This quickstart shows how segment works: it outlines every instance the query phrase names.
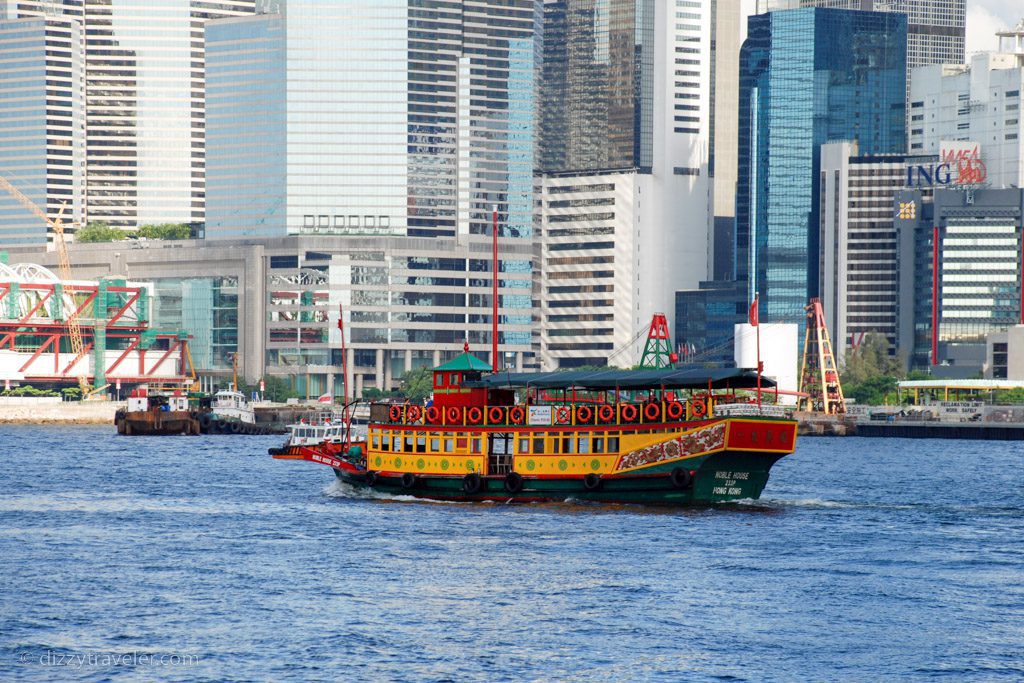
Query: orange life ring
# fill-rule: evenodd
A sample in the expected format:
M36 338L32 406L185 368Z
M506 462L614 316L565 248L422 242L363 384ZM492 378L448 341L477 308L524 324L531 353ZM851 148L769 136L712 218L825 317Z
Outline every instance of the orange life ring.
M436 424L440 422L440 411L436 406L431 406L426 409L425 413L427 422L432 424Z
M630 422L635 421L638 415L638 410L636 405L627 403L620 406L620 415L623 421Z
M704 417L707 411L707 405L703 399L693 399L691 402L691 413L693 417L699 418Z
M525 419L525 409L521 406L515 406L509 409L509 419L512 423L517 424L522 424Z
M389 417L392 422L397 422L401 421L402 415L402 410L401 406L397 405L392 405L389 410Z
M591 408L587 406L579 406L576 411L577 419L577 423L590 423L593 416L593 412Z
M481 409L475 406L468 409L466 414L468 422L472 424L479 424L482 419L483 414Z
M667 403L666 408L666 412L669 419L676 420L681 418L684 414L685 410L683 404L674 400Z
M421 417L421 410L420 406L416 405L409 405L406 410L406 417L408 422L418 422Z
M660 416L660 405L656 403L647 403L644 407L644 414L645 420L652 422L658 420Z
M571 409L567 406L557 406L555 412L555 420L556 424L569 424L571 421Z
M462 409L456 406L448 407L447 414L447 420L448 424L457 424L461 423L463 418Z
M491 424L503 424L505 420L504 408L497 406L493 406L488 409L488 422Z
M603 404L597 410L597 416L600 421L606 423L613 421L615 413L614 408L608 404Z

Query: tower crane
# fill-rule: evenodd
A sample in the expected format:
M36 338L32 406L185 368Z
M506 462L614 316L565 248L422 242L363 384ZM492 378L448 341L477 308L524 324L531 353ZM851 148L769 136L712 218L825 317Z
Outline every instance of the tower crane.
M15 187L5 178L0 175L0 186L7 190L21 205L45 222L53 231L54 244L58 254L59 268L59 276L63 282L68 283L71 279L71 273L70 262L64 235L64 224L60 221L64 208L63 204L55 220L51 220L44 211L23 193ZM77 311L72 310L67 316L66 323L74 357L72 364L77 363L84 354L84 346L79 323L77 319ZM87 370L83 368L77 376L82 398L86 398L90 392L87 375Z

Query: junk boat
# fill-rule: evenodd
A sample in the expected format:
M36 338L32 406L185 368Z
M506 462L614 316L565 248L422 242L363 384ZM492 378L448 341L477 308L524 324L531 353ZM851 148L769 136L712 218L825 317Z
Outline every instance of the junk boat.
M196 412L190 410L187 396L181 390L168 394L156 392L149 394L147 387L138 387L131 392L127 400L127 406L118 410L115 415L115 423L118 433L124 435L172 435L176 434L197 435L201 432Z
M760 497L773 464L796 448L797 423L775 406L752 405L736 396L736 390L775 386L774 382L746 369L684 369L575 371L543 373L492 373L489 365L467 352L433 370L433 402L430 406L372 404L366 442L298 444L284 456L330 465L339 479L357 488L442 500L523 502L567 500L670 505L705 504Z

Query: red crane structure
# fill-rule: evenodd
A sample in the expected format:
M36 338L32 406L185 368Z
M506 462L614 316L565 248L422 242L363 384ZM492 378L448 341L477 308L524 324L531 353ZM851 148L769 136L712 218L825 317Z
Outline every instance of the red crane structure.
M806 333L799 391L803 394L799 399L798 410L829 415L846 413L845 401L835 359L820 300L814 297L805 309L807 313Z

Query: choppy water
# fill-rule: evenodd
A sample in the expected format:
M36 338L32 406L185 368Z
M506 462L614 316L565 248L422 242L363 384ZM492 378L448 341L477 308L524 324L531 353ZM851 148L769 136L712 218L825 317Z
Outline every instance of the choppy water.
M281 437L117 438L110 428L0 428L0 680L324 680L579 681L992 679L1024 679L1024 443L803 438L796 455L780 461L758 503L700 510L660 510L563 504L528 506L445 504L360 497L339 487L326 467L270 460L265 451Z

